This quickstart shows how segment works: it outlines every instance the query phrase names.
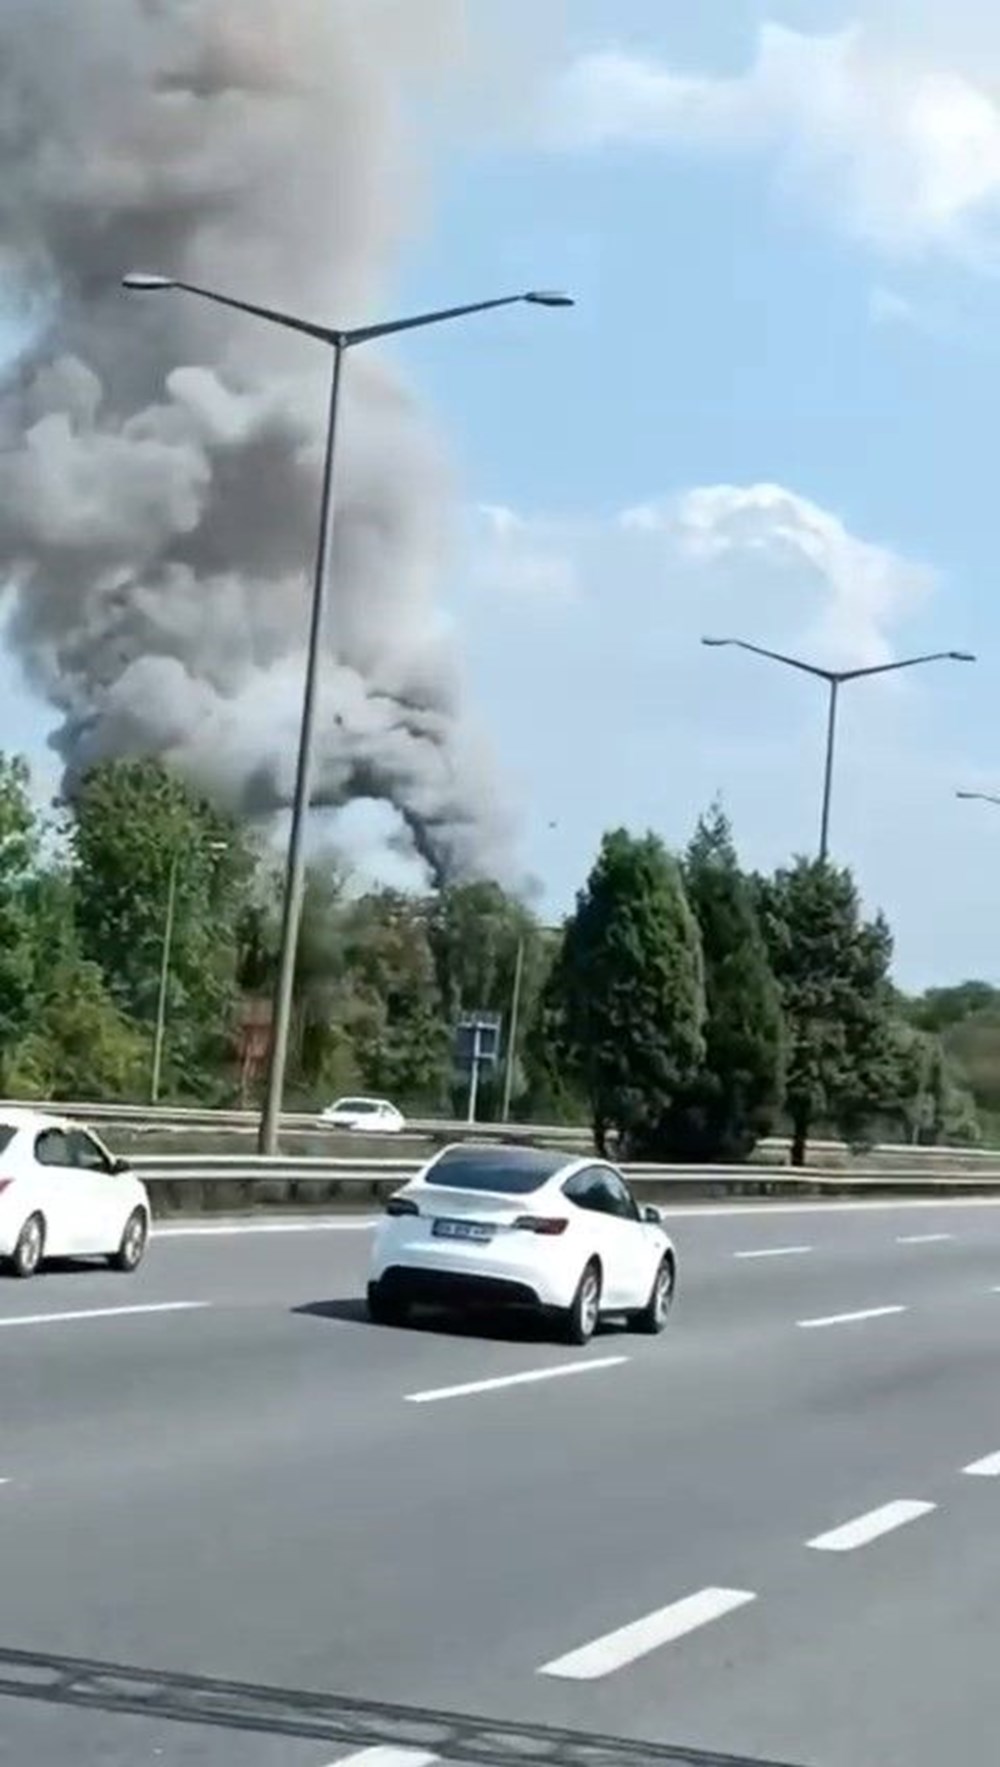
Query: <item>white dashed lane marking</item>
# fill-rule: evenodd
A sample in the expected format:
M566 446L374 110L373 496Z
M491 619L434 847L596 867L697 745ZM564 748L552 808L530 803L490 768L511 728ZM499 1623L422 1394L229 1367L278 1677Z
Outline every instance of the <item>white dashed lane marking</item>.
M776 1258L803 1255L811 1252L814 1247L807 1245L786 1245L773 1247L738 1251L733 1253L733 1257L738 1260L748 1260Z
M200 1311L210 1307L212 1303L201 1301L179 1301L128 1306L103 1308L0 1317L0 1329L110 1319L115 1318Z
M755 1594L744 1590L710 1587L675 1602L545 1665L537 1672L550 1677L574 1680L596 1680L614 1672L695 1630L755 1600Z
M905 1305L891 1305L796 1321L799 1329L817 1329L845 1324L856 1323L905 1313L908 1309Z
M630 1359L626 1356L611 1356L497 1377L406 1395L407 1403L426 1404L501 1390L506 1388L599 1371L624 1364Z
M982 1477L1000 1477L1000 1452L989 1455L964 1467L963 1471L967 1476Z
M933 1511L936 1507L935 1503L918 1500L897 1500L860 1516L807 1542L811 1549L829 1552L849 1552L864 1546L886 1534Z
M941 1232L935 1233L906 1235L897 1237L896 1243L902 1245L919 1245L943 1242L953 1240L955 1236L950 1233Z
M432 1767L441 1757L427 1752L391 1746L377 1746L362 1750L331 1764L331 1767Z

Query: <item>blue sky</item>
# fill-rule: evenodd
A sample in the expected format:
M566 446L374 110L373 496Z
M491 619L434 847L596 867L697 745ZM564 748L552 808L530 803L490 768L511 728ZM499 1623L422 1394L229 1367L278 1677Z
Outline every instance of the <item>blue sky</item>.
M759 5L750 0L573 0L571 29L548 31L514 124L437 165L434 235L410 251L406 297L564 282L580 301L576 313L487 322L488 335L428 334L405 361L437 411L469 503L500 506L511 514L498 558L491 524L474 524L453 597L473 692L525 814L528 856L556 908L569 899L609 822L653 827L680 844L703 804L720 792L748 863L769 866L816 843L825 711L819 687L742 654L701 650L699 632L723 630L840 665L955 647L978 652L976 668L943 665L845 691L833 811L833 853L855 867L869 903L885 906L897 933L897 974L909 986L997 973L1000 810L954 800L956 787L1000 790L995 707L999 650L994 529L995 430L1000 349L997 229L1000 195L1000 25L985 26L974 5ZM744 532L731 538L732 499L720 502L713 558L691 557L682 504L691 492L722 487L741 494ZM662 84L652 118L607 67L603 132L593 124L599 58L611 53ZM637 535L621 514L653 504L661 531ZM784 26L783 67L760 68L773 27ZM788 503L753 496L760 486L781 487ZM678 100L669 76L695 82Z
M897 976L910 987L999 972L1000 809L955 802L955 787L1000 790L1000 749L994 731L1000 644L994 537L996 384L1000 367L1000 31L975 0L770 0L554 0L550 12L525 0L470 0L481 29L466 76L475 102L445 106L430 140L429 210L408 240L391 300L402 309L542 284L570 287L579 304L572 315L524 309L413 338L397 356L444 440L456 482L456 548L447 592L473 713L488 735L549 915L566 909L607 826L653 827L678 846L707 802L722 796L747 864L770 867L816 845L825 711L818 686L739 653L701 649L701 632L727 632L841 666L954 647L977 651L976 668L940 665L845 692L834 798L832 852L855 868L869 905L885 907L897 935ZM0 744L43 758L48 715L19 688L15 664L2 660Z

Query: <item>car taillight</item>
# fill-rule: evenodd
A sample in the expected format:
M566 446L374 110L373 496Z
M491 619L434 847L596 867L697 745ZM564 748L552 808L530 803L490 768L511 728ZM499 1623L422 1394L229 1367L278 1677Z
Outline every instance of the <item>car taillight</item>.
M417 1204L410 1199L399 1197L389 1198L386 1208L386 1214L391 1217L418 1216L420 1212Z
M12 1178L0 1178L0 1195L15 1182Z
M568 1220L564 1218L553 1218L537 1217L528 1215L518 1218L514 1223L515 1230L523 1230L543 1235L553 1236L562 1234L568 1226Z

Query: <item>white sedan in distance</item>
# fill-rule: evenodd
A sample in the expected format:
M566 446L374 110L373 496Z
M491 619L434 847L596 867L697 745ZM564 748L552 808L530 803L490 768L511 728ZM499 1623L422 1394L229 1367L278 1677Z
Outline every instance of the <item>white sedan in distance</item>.
M398 1109L386 1100L362 1097L341 1098L322 1111L322 1120L332 1126L356 1132L369 1133L399 1133L405 1128L405 1119Z
M656 1334L666 1326L676 1284L676 1253L656 1207L639 1207L620 1172L604 1161L540 1149L465 1144L446 1148L390 1199L374 1237L368 1294L369 1316L377 1323L402 1324L415 1303L454 1308L511 1306L531 1309L555 1318L565 1339L581 1345L592 1337L602 1315L627 1315L635 1329Z
M143 1258L150 1230L151 1210L145 1187L124 1160L114 1157L98 1138L82 1125L40 1112L0 1107L0 1266L6 1264L18 1278L32 1277L46 1258L104 1257L117 1271L135 1271Z

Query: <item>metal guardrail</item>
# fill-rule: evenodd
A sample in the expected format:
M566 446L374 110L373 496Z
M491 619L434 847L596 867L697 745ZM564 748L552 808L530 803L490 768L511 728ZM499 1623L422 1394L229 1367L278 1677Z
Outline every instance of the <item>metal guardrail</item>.
M927 1190L1000 1189L1000 1163L991 1172L928 1172L926 1168L895 1172L824 1169L794 1170L786 1166L710 1166L642 1164L621 1167L632 1184L717 1186L736 1194L757 1189ZM138 1175L151 1181L179 1183L217 1183L320 1182L374 1186L403 1183L417 1174L424 1162L410 1160L273 1157L228 1155L137 1155L130 1162Z
M256 1134L259 1118L257 1111L83 1101L51 1105L61 1115L153 1133L211 1133ZM590 1148L591 1140L588 1127L530 1123L488 1123L429 1118L408 1120L402 1139L453 1140L533 1140ZM912 1160L915 1166L949 1158L976 1163L993 1161L1000 1168L1000 1150L965 1146L924 1146L905 1143L882 1143L868 1150L870 1154ZM319 1113L286 1112L280 1121L283 1135L322 1134L334 1139L354 1132L333 1128ZM838 1155L848 1151L843 1142L816 1138L809 1143L812 1154ZM789 1142L784 1137L769 1137L758 1145L764 1156L787 1156ZM39 1102L8 1099L0 1103L21 1108L45 1109ZM378 1143L383 1146L392 1138L379 1134Z
M158 1132L177 1131L256 1134L259 1124L259 1113L251 1111L93 1102L58 1102L48 1105L41 1101L0 1100L0 1108L52 1110L61 1116ZM408 1119L401 1139L443 1138L512 1139L536 1138L560 1142L590 1142L588 1128L516 1123L499 1124L440 1119ZM365 1132L345 1130L326 1122L320 1113L288 1112L281 1115L282 1134L310 1133L341 1137ZM372 1136L382 1145L394 1138L384 1132Z

